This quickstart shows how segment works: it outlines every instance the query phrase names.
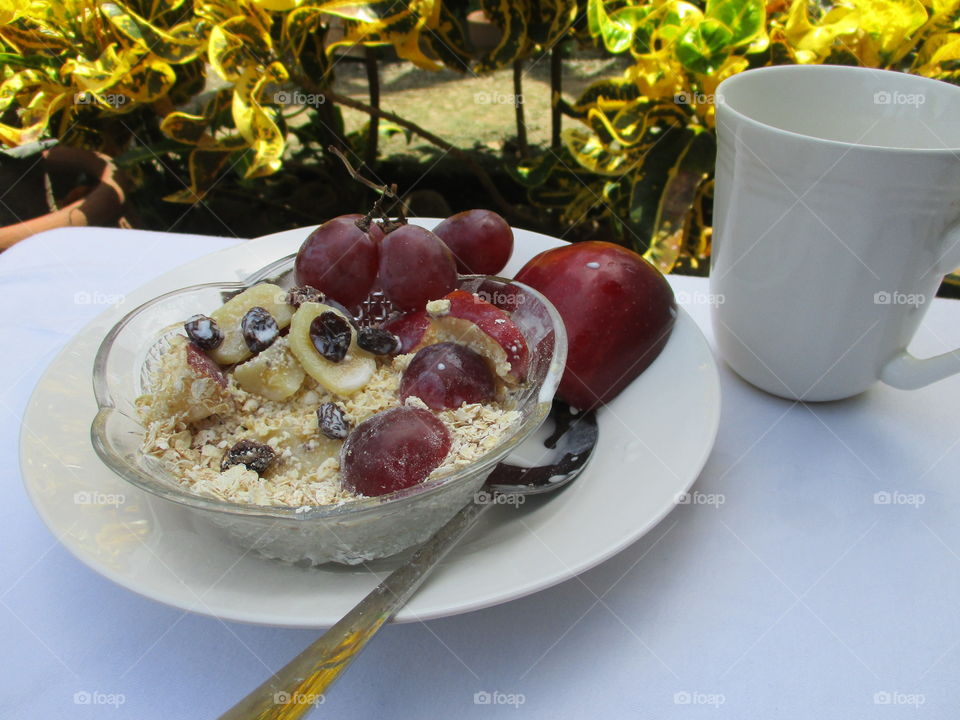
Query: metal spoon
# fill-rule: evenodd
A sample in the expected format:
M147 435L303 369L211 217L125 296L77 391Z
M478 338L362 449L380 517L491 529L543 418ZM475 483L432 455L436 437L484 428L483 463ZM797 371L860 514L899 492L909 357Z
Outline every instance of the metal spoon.
M340 620L300 654L221 716L221 720L294 720L301 717L317 703L322 701L322 694L360 652L383 624L402 608L432 570L495 502L496 497L502 495L535 495L554 491L568 484L582 472L597 442L598 429L594 412L574 414L566 404L555 400L549 417L554 420L555 429L543 444L552 451L552 462L528 468L501 463L493 470L481 492L419 548L408 562L394 571Z

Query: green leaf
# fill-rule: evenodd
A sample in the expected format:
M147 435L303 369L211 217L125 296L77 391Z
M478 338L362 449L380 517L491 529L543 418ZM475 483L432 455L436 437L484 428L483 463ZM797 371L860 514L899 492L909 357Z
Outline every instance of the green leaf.
M691 27L678 38L675 48L677 58L686 69L694 73L707 74L715 72L729 55L733 44L733 33L721 22L711 18L706 18L698 24Z
M642 26L645 19L650 12L650 7L628 6L619 9L608 15L606 10L604 0L588 0L588 19L591 24L591 33L601 38L607 51L613 53L621 53L631 48L635 30Z
M568 104L561 97L559 107L563 113L575 118L582 119L586 117L589 110L593 108L599 108L607 110L620 108L640 98L640 90L635 82L618 78L609 78L600 80L590 84L582 93L573 105Z
M535 157L521 160L515 165L508 163L504 165L511 176L520 184L528 188L536 187L543 184L555 169L561 157L551 150L548 150Z
M705 17L719 21L731 34L730 43L735 46L741 46L749 43L763 31L766 18L765 4L761 0L708 0L706 8Z
M42 70L57 69L62 64L52 57L44 55L21 55L12 53L0 52L0 65L7 65Z
M684 229L696 199L698 188L713 170L716 156L716 144L712 133L701 131L694 135L678 157L675 164L669 171L659 202L650 245L646 257L664 273L671 272L681 253Z
M674 127L662 132L656 142L646 154L639 169L633 177L629 203L629 221L634 249L641 253L647 250L653 238L658 210L663 192L679 154L690 141L694 133L693 129Z

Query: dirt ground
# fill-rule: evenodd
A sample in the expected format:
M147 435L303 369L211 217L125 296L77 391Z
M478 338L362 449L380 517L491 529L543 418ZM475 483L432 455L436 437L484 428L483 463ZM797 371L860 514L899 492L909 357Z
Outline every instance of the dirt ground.
M500 150L504 140L517 135L514 103L513 70L508 68L483 76L457 73L451 70L429 71L419 69L406 62L380 62L381 107L417 124L458 147L465 149L480 145L496 152ZM524 70L521 99L529 143L533 145L547 145L550 139L550 112L549 57L545 55L528 61ZM563 61L563 96L572 103L592 81L621 74L627 65L627 59L617 58ZM339 92L364 102L369 101L367 80L363 64L352 59L344 59L337 63L335 88ZM409 153L426 142L415 137L409 146L403 136L398 134L388 140L381 137L381 157ZM348 108L342 108L347 132L361 128L368 120L367 114ZM563 118L565 126L577 121Z

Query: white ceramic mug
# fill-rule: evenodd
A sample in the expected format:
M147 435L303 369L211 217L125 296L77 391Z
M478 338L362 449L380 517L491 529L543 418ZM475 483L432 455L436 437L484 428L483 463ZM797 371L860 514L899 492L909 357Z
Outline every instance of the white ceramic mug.
M717 89L716 116L718 139L711 280L713 323L720 354L741 377L772 394L803 400L832 400L859 394L879 379L897 388L914 389L960 372L960 351L920 360L905 351L944 275L960 265L960 87L901 73L843 66L779 66L747 71L723 81Z

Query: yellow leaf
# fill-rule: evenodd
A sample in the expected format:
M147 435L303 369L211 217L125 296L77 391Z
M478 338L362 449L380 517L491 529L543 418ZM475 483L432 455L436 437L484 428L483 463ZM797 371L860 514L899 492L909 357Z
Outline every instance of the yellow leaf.
M173 86L176 80L176 74L170 64L158 59L151 59L147 56L127 72L116 86L117 91L126 95L130 100L145 103L152 102L166 95Z
M933 0L931 8L931 24L936 27L945 28L953 27L960 18L960 0Z
M12 23L19 17L28 13L31 5L30 0L0 0L0 25L6 25Z
M654 99L671 98L683 90L685 82L685 75L682 69L675 60L671 50L664 49L655 53L638 56L634 64L625 71L624 77L636 83L642 95Z
M272 49L272 42L269 35L253 16L236 16L212 28L209 39L207 53L210 64L221 77L228 81L237 82L246 73L248 65L257 64L259 57L268 56Z
M929 77L938 77L944 73L942 63L960 61L960 33L938 33L929 37L919 51L913 67L910 71Z
M194 115L183 112L171 112L164 117L161 123L160 129L166 136L187 144L198 144L207 131L210 120L206 117Z
M25 76L17 80L15 75L0 86L0 97L5 97L11 93L17 97L22 109L19 116L20 127L0 123L0 142L9 146L16 146L35 141L41 138L53 114L74 103L74 93L70 90L39 79Z
M811 24L807 11L807 0L793 0L784 29L784 35L796 52L798 63L813 63L827 56L832 48L836 40L855 34L859 26L859 14L847 8L836 8L828 14L817 25Z
M715 111L716 89L720 82L731 76L748 69L749 62L745 57L737 56L732 56L725 61L719 70L712 74L699 76L700 88L700 93L691 93L694 103L694 109L706 127L711 128L715 127Z
M301 4L302 0L252 0L255 5L265 10L277 12L283 12L288 11L297 7Z
M255 155L245 174L245 178L257 177L272 174L282 166L282 157L285 147L285 138L269 113L259 103L261 90L269 83L280 84L289 77L281 63L272 63L264 73L260 68L251 67L246 70L240 80L235 84L232 102L232 112L235 126Z
M607 149L594 132L581 128L564 128L561 133L562 142L568 150L574 157L579 165L594 173L606 175L621 175L630 161L625 153L616 153L613 148Z
M919 0L848 0L857 11L860 29L873 40L884 64L894 63L913 48L915 41L912 36L928 19L927 10Z
M117 43L109 43L102 51L100 55L96 60L88 61L80 59L68 59L61 68L61 74L71 78L81 91L85 91L97 94L104 92L109 88L119 82L121 78L129 72L132 66L139 59L135 51L128 48L118 49Z
M426 56L420 46L420 34L426 28L436 28L439 23L440 0L411 0L405 3L390 4L381 2L359 2L347 3L336 1L320 5L319 10L350 20L345 25L345 33L343 37L326 45L328 55L341 46L372 45L392 44L399 56L412 62L418 67L429 70L439 70L443 65Z

